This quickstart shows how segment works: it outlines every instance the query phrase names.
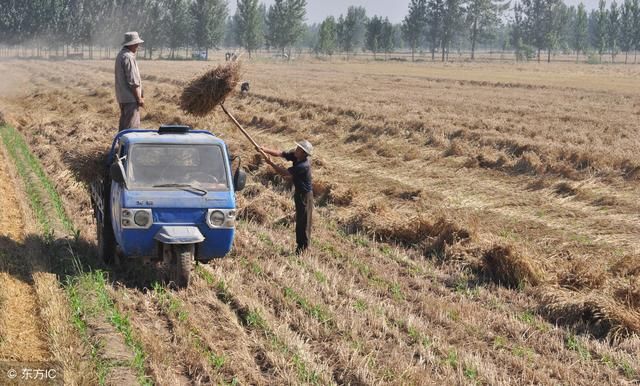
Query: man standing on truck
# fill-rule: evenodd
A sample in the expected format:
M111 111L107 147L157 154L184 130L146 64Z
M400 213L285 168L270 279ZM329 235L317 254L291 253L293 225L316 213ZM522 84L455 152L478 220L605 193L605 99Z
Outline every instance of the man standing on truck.
M140 128L140 113L139 109L144 106L144 101L140 75L136 59L136 53L140 44L144 42L139 36L138 32L126 32L123 47L117 56L115 64L115 82L116 96L120 109L119 131L131 128Z
M310 163L309 158L312 155L313 147L309 141L305 140L296 143L296 149L289 151L279 151L266 148L261 148L263 152L269 155L280 157L292 162L294 166L287 168L276 164L268 157L266 157L266 162L273 167L276 172L284 177L292 180L295 188L294 195L294 199L296 211L296 241L297 243L296 254L300 254L308 248L310 242L312 222L313 201L312 180Z

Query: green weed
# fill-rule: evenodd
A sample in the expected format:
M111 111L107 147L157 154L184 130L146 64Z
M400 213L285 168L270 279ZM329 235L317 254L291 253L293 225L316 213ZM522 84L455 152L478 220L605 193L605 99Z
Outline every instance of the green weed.
M354 308L358 311L360 312L364 312L368 307L366 302L362 300L358 299L354 304Z
M508 342L506 338L502 336L496 336L493 341L493 348L495 349L499 349L503 348L507 346Z
M404 298L405 298L399 283L395 283L391 284L390 289L392 295L395 300L404 300Z
M454 350L450 350L447 355L446 359L445 360L445 364L453 368L457 368L458 364L458 355L456 351Z
M583 344L579 342L575 335L571 334L567 338L565 344L567 349L572 350L578 352L578 353L582 360L591 360L591 355L589 351Z
M465 377L471 380L476 380L478 377L478 370L472 366L470 365L465 365L464 368L463 373Z
M320 384L320 379L317 373L308 369L306 363L302 360L298 354L294 354L292 358L291 357L295 369L299 379L305 382L313 384Z
M526 359L532 360L534 356L534 351L531 349L523 346L517 345L519 346L515 346L512 350L512 353L516 356L523 358L528 358Z
M314 271L314 275L316 279L319 283L323 284L327 282L327 279L323 272L318 271Z
M308 315L321 322L326 324L331 322L332 318L330 314L323 307L319 305L313 305L306 299L302 296L297 293L290 287L285 287L284 292L285 298L289 299L293 301L305 311Z

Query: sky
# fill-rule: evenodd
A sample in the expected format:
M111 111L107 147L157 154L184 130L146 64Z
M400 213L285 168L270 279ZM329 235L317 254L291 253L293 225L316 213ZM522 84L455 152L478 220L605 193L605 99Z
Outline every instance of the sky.
M327 16L333 16L337 18L340 14L346 14L347 8L352 5L355 6L364 6L367 10L367 15L371 16L376 15L387 17L393 23L400 23L406 14L408 9L409 0L352 0L348 1L340 0L307 0L307 23L321 23ZM231 16L235 13L236 5L236 0L228 0L230 12ZM268 6L273 4L273 0L262 0Z
M408 5L411 0L350 0L346 1L342 0L307 0L307 23L321 23L327 16L333 16L337 18L340 14L345 14L348 7L352 5L365 7L369 16L377 15L389 18L392 23L401 23L408 10ZM598 0L564 0L567 5L576 5L583 1L588 10L597 7ZM236 5L236 0L228 0L230 12L231 16L235 13ZM268 6L272 4L274 0L262 0ZM611 0L607 0L608 5ZM618 0L619 3L624 0Z

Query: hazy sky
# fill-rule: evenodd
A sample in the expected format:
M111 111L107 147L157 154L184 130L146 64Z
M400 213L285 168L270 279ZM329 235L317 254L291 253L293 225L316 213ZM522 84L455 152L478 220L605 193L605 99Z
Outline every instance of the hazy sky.
M409 0L349 0L345 1L341 0L307 0L307 23L319 23L327 17L331 15L337 17L341 14L345 14L348 7L352 5L365 7L369 16L377 15L389 17L389 20L394 23L398 23L402 21L408 10ZM598 0L582 0L588 10L597 7ZM228 0L231 15L235 14L236 4L236 0ZM565 0L566 5L575 5L579 4L581 0ZM273 3L273 0L263 0L268 6ZM618 0L619 3L624 0ZM610 0L606 1L610 4Z
M328 16L335 16L336 18L341 14L345 14L348 7L352 5L366 7L368 16L377 15L389 17L389 20L394 23L400 23L408 11L409 0L350 0L346 1L340 0L307 0L307 23L317 23L321 22ZM234 15L236 7L236 0L228 0L230 10L230 14ZM261 0L268 6L273 3L273 0Z

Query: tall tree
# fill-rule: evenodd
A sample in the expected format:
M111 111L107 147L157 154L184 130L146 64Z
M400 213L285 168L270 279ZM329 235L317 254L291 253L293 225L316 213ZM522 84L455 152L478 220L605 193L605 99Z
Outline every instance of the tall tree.
M358 7L350 6L347 11L346 17L340 16L337 25L337 33L339 45L343 51L347 53L347 59L349 54L355 51L362 46L366 33L366 26L367 22L366 9L363 7Z
M335 19L333 16L329 16L321 23L319 31L319 35L318 44L316 48L316 52L326 55L332 56L336 48L337 42L337 28Z
M630 50L634 47L635 29L633 22L633 9L634 5L631 0L625 0L620 9L620 46L622 50L625 54L625 65L628 61L628 55Z
M225 21L228 14L227 3L223 0L191 0L193 1L190 5L190 16L192 21L191 40L199 50L205 48L206 54L208 60L208 52L210 47L217 47L224 37L224 33Z
M475 57L476 43L492 37L492 33L499 23L502 13L508 9L510 3L500 3L499 0L470 0L467 6L467 24L470 28L471 54L472 61Z
M283 55L287 47L291 47L301 36L305 30L303 23L306 13L306 0L275 0L274 4L270 6L267 15L267 40L271 46L281 49Z
M380 43L382 38L382 25L383 21L382 18L375 15L368 21L366 29L366 34L365 45L366 49L372 51L374 55L374 60L376 57L376 55L380 47Z
M558 47L562 38L563 38L562 33L564 27L568 20L568 10L565 4L560 0L548 0L545 12L545 46L547 50L547 60L550 64L552 50Z
M637 52L640 47L640 0L631 0L631 5L632 5L631 9L633 29L634 30L633 37L634 61L635 64L637 61Z
M189 11L188 10L186 0L164 0L165 10L166 8L164 23L165 29L168 37L167 41L168 45L171 50L171 59L175 58L175 50L180 47L186 45L188 40L190 27Z
M385 61L387 57L387 54L391 52L395 47L395 30L394 26L386 16L382 23L381 34L379 43L379 47L385 54Z
M411 0L408 14L404 19L402 25L402 35L412 49L412 61L415 61L415 51L422 43L427 24L427 5L426 0Z
M442 61L444 62L448 56L448 51L457 31L459 31L462 23L463 11L462 0L445 0L444 3L445 7L442 21L441 46Z
M522 7L521 3L515 2L513 9L513 22L511 23L510 40L511 45L515 51L516 61L527 59L523 53L523 49L526 31L525 16Z
M615 57L618 51L618 47L620 31L620 13L617 4L615 0L610 4L610 9L608 13L607 28L607 39L609 48L611 53L612 63L615 62Z
M602 60L602 56L606 48L607 40L608 13L606 9L606 4L605 0L600 0L598 9L593 12L594 26L594 46L597 50L599 54L601 60Z
M428 0L427 7L427 31L429 46L432 58L432 62L435 58L435 53L441 44L443 32L443 27L445 12L445 0Z
M522 7L525 18L526 40L536 48L538 62L540 62L541 56L541 51L546 48L547 36L546 36L549 24L549 14L547 11L549 8L549 4L547 0L522 0Z
M579 59L580 52L585 52L587 48L588 44L588 24L587 15L584 4L580 3L577 9L576 16L573 25L573 32L572 47L576 52L576 63Z
M140 32L144 38L145 42L144 46L145 50L145 55L152 59L154 50L155 49L165 44L167 36L162 22L165 17L163 8L160 0L150 0L146 5L144 14L141 25Z
M248 52L250 58L253 51L257 50L262 45L263 29L263 20L260 12L258 0L237 0L237 9L235 17L237 40Z

